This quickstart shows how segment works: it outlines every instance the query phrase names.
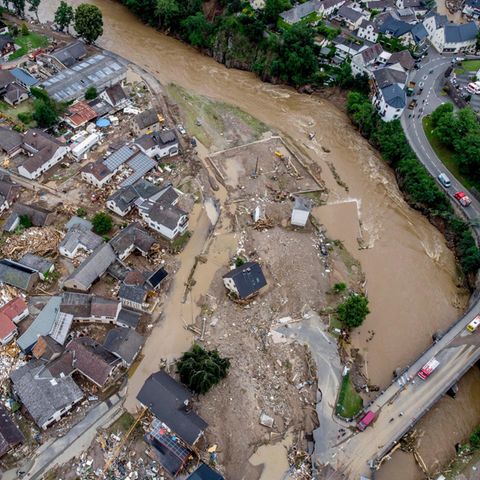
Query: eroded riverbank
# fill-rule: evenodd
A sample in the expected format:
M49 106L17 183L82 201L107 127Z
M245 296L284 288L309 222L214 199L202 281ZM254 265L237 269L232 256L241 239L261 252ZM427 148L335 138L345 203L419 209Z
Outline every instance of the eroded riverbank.
M322 175L330 191L328 206L318 209L318 219L327 226L331 237L340 239L361 262L365 272L372 314L353 339L366 358L368 373L373 383L386 386L395 367L402 366L427 346L433 333L448 326L464 306L466 297L463 291L457 287L457 277L453 254L447 249L442 235L418 213L409 208L401 197L392 174L363 138L354 130L346 116L330 103L317 97L301 95L291 89L263 83L252 74L228 69L189 47L142 24L119 3L106 0L95 0L104 13L105 33L99 44L150 70L164 84L173 82L188 90L230 103L242 109L291 138L311 164L322 169ZM58 4L57 0L48 2L40 12L41 19L49 19ZM338 175L348 187L348 192L337 183L327 163L333 163ZM359 251L358 236L367 248ZM447 421L444 426L445 438L451 427ZM314 141L307 140L309 132L316 133ZM376 333L370 341L372 331Z

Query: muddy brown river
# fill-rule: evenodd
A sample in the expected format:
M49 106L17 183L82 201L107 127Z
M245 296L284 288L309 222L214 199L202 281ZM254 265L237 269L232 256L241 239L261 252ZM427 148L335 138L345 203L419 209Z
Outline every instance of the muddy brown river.
M276 130L290 137L310 160L319 164L330 192L328 205L317 209L316 216L327 227L330 237L340 239L361 264L365 273L371 313L362 327L354 335L354 341L367 361L367 372L373 383L384 386L390 381L393 369L404 365L426 348L434 332L445 328L459 315L466 301L465 293L456 286L457 274L453 255L448 249L441 234L418 213L409 208L401 197L392 174L376 153L352 127L347 117L331 103L316 96L301 95L292 89L263 83L251 73L228 69L180 42L164 35L143 24L119 3L107 0L93 0L103 11L105 32L98 44L149 70L164 84L175 83L193 92L236 105ZM449 405L449 414L442 423L442 434L437 436L438 452L443 452L440 444L450 445L448 434L457 421L454 403ZM59 2L55 0L42 1L40 20L51 20ZM348 186L348 193L336 182L326 162L333 163L339 176ZM395 459L398 471L402 471L402 457ZM314 140L308 140L309 132L316 133ZM365 248L359 250L359 236ZM480 421L478 411L473 423ZM467 407L464 402L459 412Z

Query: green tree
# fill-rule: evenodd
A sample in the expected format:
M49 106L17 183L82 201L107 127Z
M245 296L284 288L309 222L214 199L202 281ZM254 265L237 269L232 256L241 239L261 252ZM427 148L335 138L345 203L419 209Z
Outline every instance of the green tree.
M459 165L461 171L470 178L476 179L480 179L480 135L477 133L469 133L458 139L455 144L455 158Z
M212 40L213 25L207 20L202 12L199 12L194 15L188 17L181 22L183 33L183 37L193 46L201 48L207 48L211 46Z
M357 295L353 294L346 301L337 306L337 314L340 321L346 326L350 328L354 328L360 326L370 312L368 308L368 299L363 295Z
M76 212L76 215L81 218L84 218L87 214L87 210L85 208L81 207L79 207Z
M93 230L96 234L102 235L106 234L111 231L113 224L111 216L105 212L99 212L92 218Z
M277 21L279 14L291 8L291 4L289 0L266 0L263 12L264 19L266 23L274 23Z
M26 36L30 34L27 24L24 22L22 22L21 27L21 32L22 36Z
M13 4L15 11L18 16L23 18L24 17L25 9L25 0L11 0L12 5Z
M480 427L477 427L472 433L470 436L469 440L472 447L476 449L479 449L480 447Z
M94 43L103 33L103 16L101 11L96 5L85 3L80 5L75 9L74 24L76 32L89 44Z
M29 228L33 226L33 224L31 218L27 215L20 215L19 220L20 225L24 228Z
M230 363L229 359L221 357L217 350L207 351L200 346L195 344L190 351L184 353L180 360L177 363L177 372L179 373L181 381L193 391L199 394L205 394L215 385L227 376Z
M68 30L69 27L74 19L74 11L73 7L69 5L63 0L61 1L55 13L54 20L55 24L59 27L60 31Z
M88 88L85 93L85 99L87 100L91 100L95 99L98 95L97 89L93 86L92 86Z
M166 28L170 28L176 24L180 16L180 6L177 0L157 0L155 9L155 13L158 19L158 23L159 27Z
M41 2L41 0L27 0L30 6L29 9L29 11L34 13L38 23L39 19L38 14L38 9Z
M345 292L347 289L347 285L343 282L339 282L334 284L333 289L334 293L336 293L336 294Z
M39 127L46 128L53 126L58 120L58 115L53 102L49 102L41 99L35 99L33 107L33 113L32 117L37 123Z
M343 62L340 67L337 73L336 78L336 83L340 88L344 89L348 89L352 86L354 82L354 78L352 72L351 65L347 62Z

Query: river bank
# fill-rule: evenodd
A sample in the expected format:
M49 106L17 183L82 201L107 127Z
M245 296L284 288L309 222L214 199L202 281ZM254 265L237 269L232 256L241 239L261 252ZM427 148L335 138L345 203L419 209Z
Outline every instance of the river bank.
M361 262L366 275L372 313L353 339L367 360L368 373L374 383L381 385L388 383L395 368L404 365L430 342L431 334L447 326L459 314L467 295L456 286L457 278L454 260L441 235L419 214L406 205L396 185L392 174L373 150L353 129L345 115L319 96L302 96L292 89L262 83L251 74L227 69L192 49L145 26L116 2L97 1L105 16L105 33L99 42L101 46L114 51L149 70L165 84L176 83L186 89L235 105L289 136L316 169L321 170L330 194L327 205L320 208L320 217L332 237L341 239ZM49 18L59 2L51 1L40 12L41 19ZM337 183L328 163L333 163L338 175L348 187L348 192ZM308 140L308 132L316 132L314 140ZM363 248L359 250L358 237L362 237ZM451 429L450 423L444 425L445 433ZM376 334L370 341L372 329Z

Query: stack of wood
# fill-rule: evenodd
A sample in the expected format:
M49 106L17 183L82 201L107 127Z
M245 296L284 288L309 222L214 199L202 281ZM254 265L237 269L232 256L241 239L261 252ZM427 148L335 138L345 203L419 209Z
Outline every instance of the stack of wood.
M56 255L58 243L60 242L64 234L60 231L51 226L41 228L37 227L28 228L18 235L13 235L6 238L5 242L0 248L0 254L4 257L12 259L18 259L27 253L37 254L41 256L52 255Z
M267 217L263 217L265 218L260 218L258 221L253 224L253 228L257 230L259 230L270 229L274 227L274 224L272 220Z

